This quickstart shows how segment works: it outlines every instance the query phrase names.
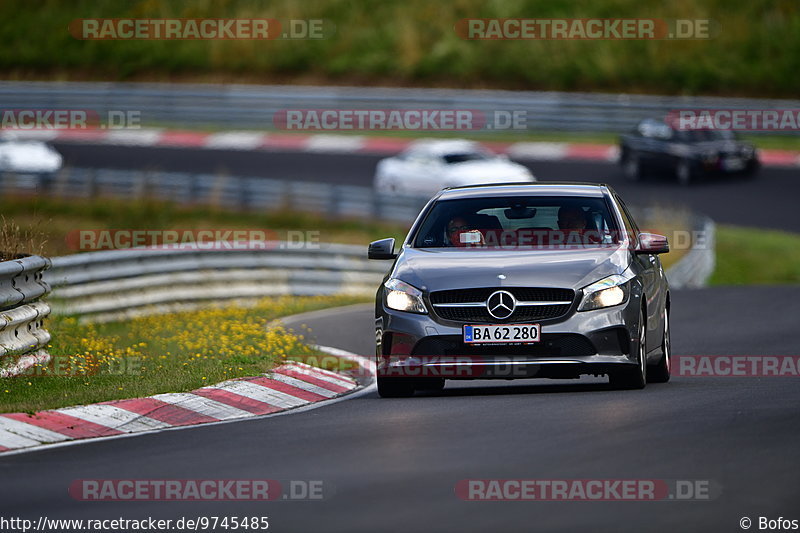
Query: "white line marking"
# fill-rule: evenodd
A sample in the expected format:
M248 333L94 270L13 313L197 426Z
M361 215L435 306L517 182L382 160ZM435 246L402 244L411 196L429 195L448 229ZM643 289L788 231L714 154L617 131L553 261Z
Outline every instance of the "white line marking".
M511 157L521 159L546 160L557 160L562 159L566 156L568 147L567 143L545 142L518 142L510 145L507 150L507 154Z
M317 134L310 137L306 144L306 150L314 152L351 152L360 150L364 144L364 137L356 136Z
M305 375L329 383L349 389L353 388L357 385L352 382L337 378L324 374L306 369L292 364L288 370L292 372Z
M56 138L60 135L61 131L56 129L50 130L11 130L7 129L0 132L0 139L13 141L14 140L25 140L50 141Z
M70 437L35 425L4 417L0 417L0 430L28 439L36 441L40 443L49 442L58 442L70 439ZM1 439L0 445L4 445Z
M266 375L271 379L314 393L318 394L324 397L329 398L336 396L338 393L332 391L296 378L277 373L271 373Z
M10 449L21 448L25 448L43 444L40 441L27 438L5 430L0 430L0 446L2 446ZM3 452L2 455L6 455L9 452Z
M157 144L161 137L162 133L160 130L109 130L102 142L106 144L137 146L151 146Z
M56 412L60 412L83 420L125 432L130 433L170 427L170 424L153 419L107 404L96 404L92 405L65 408L56 410Z
M153 398L174 405L220 420L224 420L251 416L251 413L205 397L196 395L189 393L167 393L153 396Z
M243 396L250 399L283 408L292 408L309 403L308 401L280 391L275 390L259 384L246 381L229 382L222 386L210 388L217 388Z
M222 132L209 135L205 143L205 148L220 149L252 150L257 148L262 145L267 137L264 133L258 132L234 131Z

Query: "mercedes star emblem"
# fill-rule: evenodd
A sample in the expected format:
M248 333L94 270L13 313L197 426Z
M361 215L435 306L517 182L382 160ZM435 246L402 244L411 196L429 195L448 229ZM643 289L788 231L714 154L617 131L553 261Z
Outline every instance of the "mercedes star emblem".
M491 316L498 319L505 319L512 315L516 306L516 301L514 297L509 291L500 290L491 294L487 300L486 305L488 311Z

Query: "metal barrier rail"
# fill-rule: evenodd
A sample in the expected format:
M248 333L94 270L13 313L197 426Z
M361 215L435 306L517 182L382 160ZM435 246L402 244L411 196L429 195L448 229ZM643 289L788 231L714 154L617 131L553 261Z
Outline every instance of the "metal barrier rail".
M688 288L688 289L705 287L715 268L715 224L710 218L703 216L694 216L693 221L693 232L700 237L694 242L691 250L667 271L668 279L671 288L676 289Z
M347 294L365 296L373 295L388 267L386 262L368 261L363 246L327 244L299 249L284 242L270 242L267 247L258 242L259 249L199 250L194 246L180 246L169 249L135 249L94 252L53 258L53 265L46 278L55 288L52 295L54 312L81 315L84 319L99 322L234 303L247 305L269 296ZM714 225L708 218L697 218L696 231L702 236L694 248L666 273L673 289L703 286L714 269Z
M50 359L45 348L50 339L50 335L44 327L44 318L50 314L50 306L39 300L50 292L50 287L43 277L43 273L51 264L50 260L39 256L34 255L12 260L0 262L0 377L15 375L23 371L35 363Z
M551 130L620 132L630 130L641 118L665 116L670 110L714 108L735 109L799 109L800 101L794 100L553 92L393 88L282 86L191 84L59 82L22 82L0 81L0 106L7 109L86 109L104 115L111 111L140 111L143 125L207 126L233 128L275 129L273 118L277 112L290 109L466 109L482 111L490 116L496 111L526 111L526 130L545 131Z
M64 198L93 198L99 196L119 197L129 199L151 198L181 204L208 205L239 210L261 211L281 209L310 212L325 216L406 222L414 219L428 198L377 193L370 187L249 177L225 176L205 174L136 171L109 169L90 169L66 167L54 175L0 173L0 195L33 193Z
M114 321L137 316L200 308L228 303L251 304L264 297L283 295L331 295L336 294L373 295L389 265L366 260L366 247L335 244L308 245L302 249L284 242L258 243L259 249L201 250L186 245L169 249L133 249L95 252L52 258L53 267L47 274L47 279L54 287L52 301L54 312L81 315L91 321Z

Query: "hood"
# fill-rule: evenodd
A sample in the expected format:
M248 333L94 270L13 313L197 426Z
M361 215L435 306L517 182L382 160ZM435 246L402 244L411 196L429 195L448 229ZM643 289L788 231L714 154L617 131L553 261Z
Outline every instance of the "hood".
M490 183L501 181L534 181L528 169L522 165L501 159L496 160L470 161L449 165L446 172L448 183L452 182L461 184Z
M433 291L461 288L519 286L550 287L579 289L605 277L623 272L629 265L629 252L622 244L605 247L573 249L509 250L465 249L454 250L447 248L404 249L391 275L425 291ZM505 279L498 279L499 274L505 275Z
M54 172L60 169L62 164L62 156L49 146L43 143L33 141L23 142L10 142L0 143L0 166L3 170L21 172Z
M753 146L748 143L735 140L715 140L711 141L706 141L687 144L690 149L696 152L705 152L712 151L726 153L737 153L744 150L753 150Z

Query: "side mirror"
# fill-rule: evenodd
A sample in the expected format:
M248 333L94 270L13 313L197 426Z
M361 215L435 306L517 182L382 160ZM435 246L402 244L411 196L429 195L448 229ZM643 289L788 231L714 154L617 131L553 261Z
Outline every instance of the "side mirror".
M669 253L669 246L667 237L658 234L648 233L640 233L638 240L638 245L634 251L638 254L654 254Z
M369 246L368 251L368 259L381 260L393 260L398 256L394 253L395 241L393 237L372 242Z

